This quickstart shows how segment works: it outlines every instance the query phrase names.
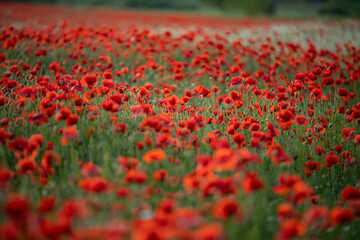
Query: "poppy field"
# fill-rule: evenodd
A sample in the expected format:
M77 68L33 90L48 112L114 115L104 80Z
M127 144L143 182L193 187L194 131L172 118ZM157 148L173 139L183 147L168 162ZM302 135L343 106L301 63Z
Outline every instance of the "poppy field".
M0 3L0 239L127 239L136 240L305 239L360 239L360 100L360 21L352 19L335 20L323 19L236 19L175 13L115 10L103 8L84 10L61 6Z

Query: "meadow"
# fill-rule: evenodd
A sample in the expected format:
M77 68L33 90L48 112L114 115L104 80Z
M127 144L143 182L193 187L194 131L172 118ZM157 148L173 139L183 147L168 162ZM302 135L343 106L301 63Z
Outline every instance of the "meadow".
M355 19L317 19L224 18L168 12L130 11L102 8L81 9L62 6L0 3L0 239L128 239L139 240L302 239L360 239L360 166L360 101L360 21Z

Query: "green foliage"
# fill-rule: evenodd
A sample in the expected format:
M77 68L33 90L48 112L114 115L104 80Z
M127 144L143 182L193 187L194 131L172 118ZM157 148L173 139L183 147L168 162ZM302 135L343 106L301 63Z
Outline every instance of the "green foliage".
M150 0L152 1L146 0L1 0L3 1L14 2L45 3L62 4L88 6L111 6L128 8L153 9L191 10L198 10L209 13L209 8L214 8L217 10L227 14L232 11L240 12L250 15L257 15L262 14L273 16L291 16L294 8L297 12L303 11L303 6L309 6L311 9L313 4L322 6L319 10L315 10L317 14L335 15L355 17L360 17L360 0ZM279 13L279 8L288 13L288 14ZM286 6L289 6L289 11L286 11Z
M325 14L338 15L355 17L359 17L360 15L360 1L356 0L329 0L326 6L320 13Z
M266 14L274 14L275 11L276 1L272 0L261 0L257 1L247 0L203 0L205 3L213 5L218 8L223 10L232 9L240 9L249 14L265 13Z
M127 7L136 8L147 8L168 9L193 9L198 7L199 6L199 2L195 0L186 0L182 1L172 0L156 0L152 1L144 0L125 0L123 4Z

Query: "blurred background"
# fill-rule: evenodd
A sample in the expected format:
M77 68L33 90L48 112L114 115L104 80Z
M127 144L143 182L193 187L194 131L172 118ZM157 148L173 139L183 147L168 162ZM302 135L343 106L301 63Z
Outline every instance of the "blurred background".
M39 3L64 4L82 7L106 6L113 7L137 9L180 10L188 12L194 12L213 15L238 16L261 16L284 17L313 17L323 15L350 17L360 18L360 0L2 0L2 2L16 2Z

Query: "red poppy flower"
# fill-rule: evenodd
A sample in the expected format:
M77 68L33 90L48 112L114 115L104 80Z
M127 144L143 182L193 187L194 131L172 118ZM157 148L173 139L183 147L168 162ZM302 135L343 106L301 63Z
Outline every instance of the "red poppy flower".
M246 194L247 192L248 194L252 192L263 188L264 186L264 185L263 181L259 178L258 177L256 172L250 172L246 173L246 176L242 182L242 188Z
M330 213L329 219L332 226L335 226L339 224L348 222L352 220L353 218L353 213L351 209L342 207L337 207L333 209L332 209Z
M106 190L108 189L108 184L106 180L100 177L91 177L93 178L88 178L82 179L79 183L79 187L84 190L91 192L97 192L95 193L107 191Z
M230 198L224 198L217 203L213 209L213 214L220 219L227 219L232 216L237 216L239 217L240 212L239 205L234 199Z
M245 79L245 83L251 86L256 85L257 85L258 81L254 78L250 77L248 77Z
M342 191L340 195L341 195L341 198L345 200L360 199L360 190L357 188L349 186L346 186Z
M49 196L44 198L43 198L39 204L38 207L38 211L44 213L49 211L52 210L55 205L56 200L54 196Z
M274 164L278 164L283 163L288 165L292 163L292 160L288 154L283 150L282 146L278 145L273 145L269 147L268 146L267 153L268 155Z
M334 165L338 164L339 162L339 158L335 155L327 155L325 158L325 167L329 169Z
M166 153L161 149L153 149L144 154L143 158L145 163L159 162L163 161L166 157Z
M232 137L232 141L236 143L239 147L242 147L246 145L246 140L244 136L240 133L237 133L237 132L233 134Z
M19 168L21 173L26 174L33 173L35 171L36 167L36 163L33 159L27 158L23 158L18 161L17 165Z
M81 82L83 85L87 85L89 89L91 89L95 86L97 81L97 77L93 74L87 74L89 75L85 75L81 80Z

